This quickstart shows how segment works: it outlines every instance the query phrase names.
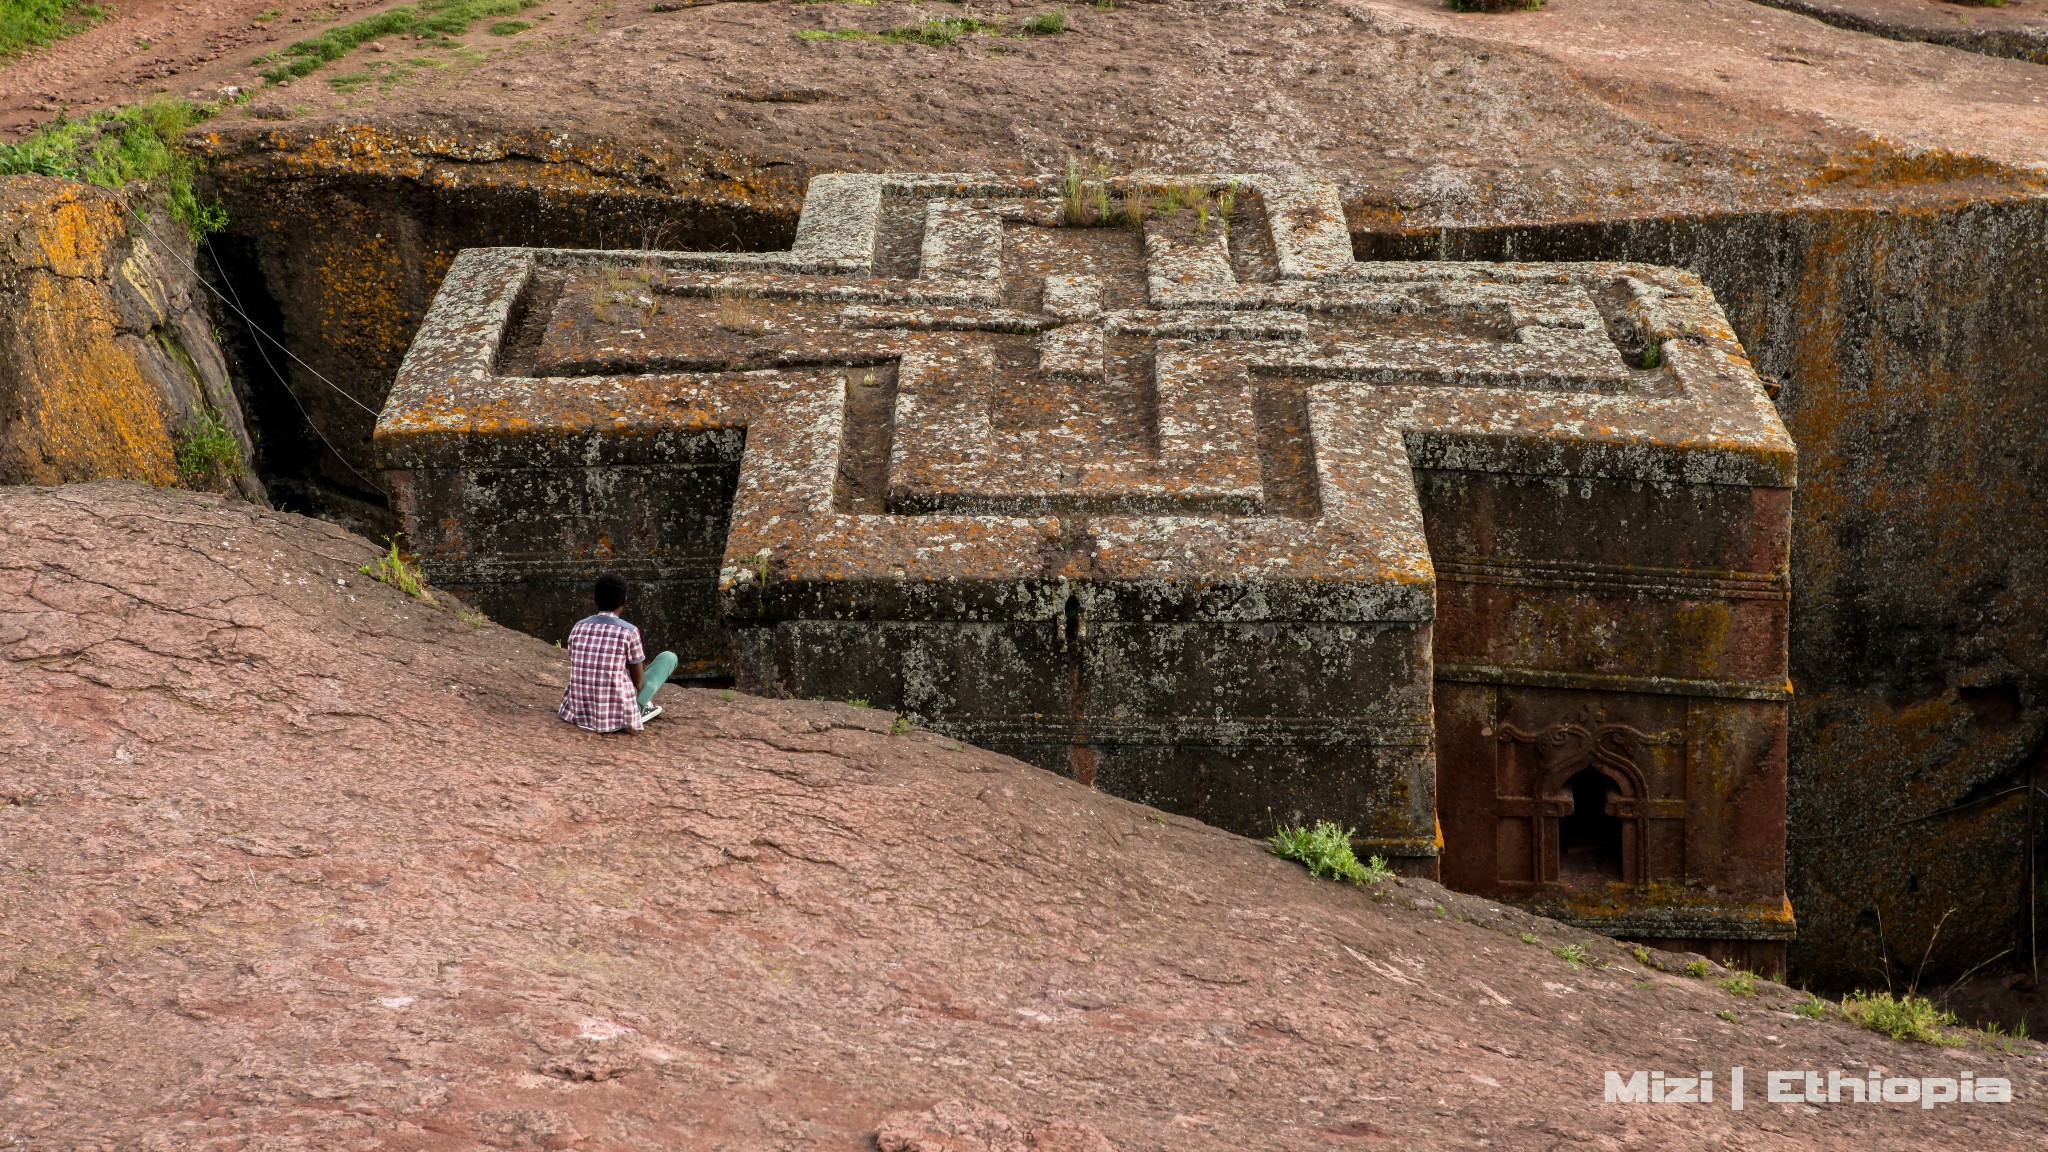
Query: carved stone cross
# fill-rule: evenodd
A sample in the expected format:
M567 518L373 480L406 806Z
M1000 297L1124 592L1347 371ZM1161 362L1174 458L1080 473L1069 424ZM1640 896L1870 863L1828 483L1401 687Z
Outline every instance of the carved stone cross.
M1277 821L1336 819L1359 830L1359 847L1463 884L1588 918L1529 843L1502 716L1541 728L1595 703L1633 729L1687 734L1629 809L1682 815L1646 824L1630 883L1704 883L1727 898L1653 921L1660 939L1710 931L1779 939L1791 930L1782 895L1785 570L1794 450L1710 293L1687 273L1641 265L1358 262L1332 185L1270 176L1134 178L1099 188L983 177L834 175L815 179L791 250L752 254L469 250L456 261L401 372L377 432L400 511L431 576L503 619L552 638L567 630L597 570L628 574L649 639L749 691L868 701L1103 788L1255 834Z

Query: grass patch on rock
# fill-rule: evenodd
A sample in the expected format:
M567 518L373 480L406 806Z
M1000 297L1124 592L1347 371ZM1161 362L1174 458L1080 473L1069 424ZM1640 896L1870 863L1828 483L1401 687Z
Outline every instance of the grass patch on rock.
M1843 997L1840 1011L1852 1022L1896 1040L1907 1040L1949 1046L1960 1043L1937 1029L1956 1027L1960 1022L1955 1015L1938 1007L1932 1000L1912 994L1896 997L1890 992L1859 992Z
M474 22L485 18L515 16L537 4L539 0L422 0L328 29L319 35L298 41L256 63L273 63L262 75L267 82L276 83L306 76L368 42L386 36L411 35L419 39L442 40L465 33ZM502 21L492 29L520 21Z
M112 7L79 0L0 0L0 61L6 61L53 42L57 39L89 29L112 12Z
M955 43L963 36L975 33L998 34L1003 31L1003 24L964 17L940 17L929 19L917 26L900 27L874 32L862 29L804 30L797 33L799 38L812 41L873 39L888 43L915 43L936 46L947 46Z
M142 182L162 194L168 214L188 229L195 241L226 226L226 210L217 202L201 202L193 185L199 163L175 144L186 131L215 113L211 106L169 96L76 120L59 118L18 143L0 144L0 176L34 174L73 179L118 190Z

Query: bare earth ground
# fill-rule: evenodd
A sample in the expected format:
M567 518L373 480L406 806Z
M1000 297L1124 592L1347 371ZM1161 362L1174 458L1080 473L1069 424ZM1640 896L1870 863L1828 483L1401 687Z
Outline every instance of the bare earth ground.
M1404 1148L2019 1148L2048 1141L2048 1056L1893 1043L1837 1020L1803 1020L1776 985L1755 999L1645 967L1598 939L1585 970L1552 953L1579 934L1416 881L1369 891L1313 879L1253 842L1088 791L1059 777L919 731L891 735L892 715L849 706L668 689L666 715L641 736L592 736L554 719L564 656L546 643L416 602L357 574L375 547L326 524L216 498L108 482L62 489L0 489L0 1147L40 1149L827 1149L1005 1150ZM2017 1103L1967 1107L1767 1105L1764 1069L2012 1077ZM1750 1105L1602 1105L1604 1070L1748 1068Z
M381 41L288 86L262 85L251 60L315 29L328 7L297 0L196 0L171 7L143 0L100 27L0 69L0 131L20 132L60 107L78 111L162 91L204 93L254 84L254 99L221 122L225 129L369 122L402 129L473 135L536 127L630 142L655 141L829 168L1055 169L1069 156L1187 170L1306 168L1370 191L1417 224L1768 205L1871 184L1972 175L1968 165L1897 161L1900 150L1937 149L1979 159L1984 177L2025 184L2048 179L2048 66L1857 33L1746 0L1559 0L1543 12L1460 16L1429 0L1195 0L1066 6L1070 31L1056 37L968 34L952 45L800 40L800 30L890 29L950 15L1000 21L1013 32L1048 0L970 0L966 3L708 3L663 13L616 0L549 0L523 14L535 27L511 37L490 36L483 20L456 46ZM1918 5L1949 19L1955 7L1930 0L1884 0Z

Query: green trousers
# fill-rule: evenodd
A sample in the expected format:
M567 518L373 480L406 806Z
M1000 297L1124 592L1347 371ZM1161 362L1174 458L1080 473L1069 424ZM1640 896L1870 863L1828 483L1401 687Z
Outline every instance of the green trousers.
M654 656L644 668L637 696L638 706L642 713L648 711L656 691L669 679L678 663L678 659L672 652L664 651Z

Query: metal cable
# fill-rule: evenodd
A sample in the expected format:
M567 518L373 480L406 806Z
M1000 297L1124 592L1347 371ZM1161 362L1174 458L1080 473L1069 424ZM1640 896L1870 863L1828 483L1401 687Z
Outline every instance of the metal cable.
M293 401L311 431L348 470L372 490L389 499L389 493L356 468L325 435L290 386L287 374L279 371L261 342L268 338L283 352L335 392L375 418L378 414L295 355L279 341L262 330L239 304L238 294L232 299L216 288L151 227L145 215L135 210L136 219L157 244L192 275L193 280L203 286L238 316L255 339L255 346L266 367ZM217 266L220 262L209 241L204 241ZM234 292L233 285L228 283L229 292Z

